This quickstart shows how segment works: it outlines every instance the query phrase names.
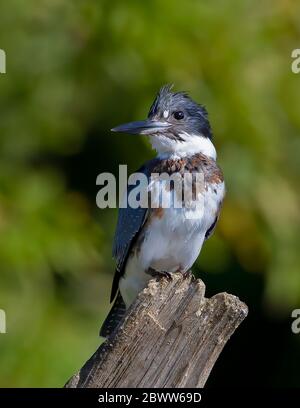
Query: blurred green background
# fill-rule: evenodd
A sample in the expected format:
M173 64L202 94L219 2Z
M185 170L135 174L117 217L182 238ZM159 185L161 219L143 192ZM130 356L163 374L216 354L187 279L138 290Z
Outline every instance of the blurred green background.
M206 283L209 296L223 290L235 294L248 303L250 314L229 342L212 372L208 385L245 385L300 386L300 336L291 332L291 311L300 307L300 224L299 220L300 76L291 72L291 51L300 47L300 3L295 1L221 0L156 1L28 0L11 0L0 5L0 47L7 53L7 73L0 75L0 306L7 313L7 334L0 334L0 386L61 387L94 351L99 343L98 330L109 308L109 295L114 266L111 256L111 248L117 213L115 209L99 210L96 206L96 176L102 171L118 173L118 164L127 164L132 172L155 154L143 138L110 133L110 128L123 122L144 118L159 86L174 82L176 90L185 90L207 107L214 132L219 162L225 173L228 193L216 233L205 245L194 271Z

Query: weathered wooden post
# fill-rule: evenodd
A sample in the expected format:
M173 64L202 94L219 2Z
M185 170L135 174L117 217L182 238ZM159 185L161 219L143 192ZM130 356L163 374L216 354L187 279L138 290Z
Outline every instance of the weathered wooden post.
M185 278L179 273L175 273L171 282L164 278L157 281L152 279L147 288L142 291L115 332L102 344L94 354L84 365L79 372L72 377L65 386L69 388L80 387L88 388L115 387L203 387L218 357L229 338L247 315L248 307L236 297L226 293L220 293L210 298L205 298L205 284L200 280L195 280L190 276Z

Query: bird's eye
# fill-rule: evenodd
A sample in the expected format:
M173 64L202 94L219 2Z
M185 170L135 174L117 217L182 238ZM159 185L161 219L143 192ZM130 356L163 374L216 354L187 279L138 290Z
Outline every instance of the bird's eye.
M177 120L182 120L184 117L184 113L181 111L175 111L173 114L174 118Z

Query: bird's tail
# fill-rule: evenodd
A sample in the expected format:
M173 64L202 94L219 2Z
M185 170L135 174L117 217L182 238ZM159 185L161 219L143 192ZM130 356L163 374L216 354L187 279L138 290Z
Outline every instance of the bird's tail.
M116 327L124 315L126 311L126 307L121 295L119 291L113 305L100 330L100 336L107 338L113 331Z

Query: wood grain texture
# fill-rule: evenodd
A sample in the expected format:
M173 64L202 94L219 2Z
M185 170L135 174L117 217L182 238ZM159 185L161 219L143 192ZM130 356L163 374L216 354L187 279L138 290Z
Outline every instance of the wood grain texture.
M185 278L179 273L175 273L171 282L164 278L157 281L152 279L147 288L142 291L114 333L107 339L84 365L78 373L71 378L65 386L69 388L78 387L90 388L117 387L203 387L212 369L214 364L226 343L235 330L247 315L248 307L236 297L226 293L220 293L210 298L205 298L205 284L200 280L196 280L189 276Z

